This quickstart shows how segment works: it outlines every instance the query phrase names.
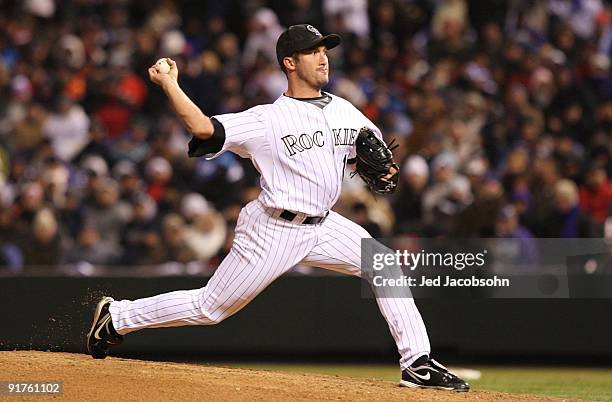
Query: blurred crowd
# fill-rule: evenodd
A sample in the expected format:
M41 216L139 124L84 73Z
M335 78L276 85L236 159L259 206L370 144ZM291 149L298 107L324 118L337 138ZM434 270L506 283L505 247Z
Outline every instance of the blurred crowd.
M612 138L612 12L602 0L492 0L484 2L460 0L261 0L212 2L174 1L25 0L0 2L0 263L15 272L28 265L54 266L59 264L130 265L197 262L214 267L230 249L235 222L241 206L258 196L258 175L250 163L229 152L212 161L187 158L189 135L171 111L163 93L148 80L145 70L160 57L173 57L180 67L179 84L207 115L240 111L257 104L274 101L286 87L286 80L276 63L275 42L285 26L304 22L343 36L343 45L330 52L331 80L326 90L347 98L383 130L388 141L394 139L402 145L394 152L403 172L399 191L391 197L373 197L358 178L347 179L337 210L364 226L374 236L404 235L434 237L612 237L612 188L610 181Z

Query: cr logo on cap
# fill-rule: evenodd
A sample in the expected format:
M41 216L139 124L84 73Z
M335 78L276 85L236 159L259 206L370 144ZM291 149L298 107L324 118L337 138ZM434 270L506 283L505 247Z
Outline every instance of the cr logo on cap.
M321 34L316 28L311 25L307 24L309 25L306 25L306 29L310 31L316 35L319 36L321 36Z

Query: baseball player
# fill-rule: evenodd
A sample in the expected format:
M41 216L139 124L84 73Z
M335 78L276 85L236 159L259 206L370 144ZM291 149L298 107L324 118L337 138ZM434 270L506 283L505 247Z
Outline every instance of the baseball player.
M214 158L227 151L249 158L261 175L261 192L259 198L247 204L239 214L232 249L203 288L177 291L141 299L117 301L106 296L98 303L87 339L88 352L95 358L105 358L110 347L118 345L127 333L147 328L218 324L243 308L278 277L299 263L323 268L360 277L360 239L372 237L362 227L331 210L339 196L346 163L355 157L355 136L365 126L382 138L379 129L344 98L320 91L328 82L329 68L327 51L341 43L341 37L335 34L324 36L311 25L303 24L289 27L278 39L276 47L278 61L288 80L288 89L274 103L256 106L245 111L208 117L187 97L178 84L178 69L174 60L169 60L170 73L161 73L153 65L148 71L151 80L163 89L176 113L193 136L189 144L189 156ZM430 344L423 321L412 298L383 297L373 288L381 312L388 324L401 357L402 386L467 391L470 386L430 357ZM390 179L399 173L394 165L383 179Z

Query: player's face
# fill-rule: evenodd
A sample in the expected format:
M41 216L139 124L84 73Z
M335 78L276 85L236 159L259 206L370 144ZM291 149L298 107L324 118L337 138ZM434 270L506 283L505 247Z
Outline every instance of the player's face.
M299 53L295 59L296 73L299 78L311 86L320 89L329 82L329 68L327 52L327 48L324 46L318 46L318 47Z

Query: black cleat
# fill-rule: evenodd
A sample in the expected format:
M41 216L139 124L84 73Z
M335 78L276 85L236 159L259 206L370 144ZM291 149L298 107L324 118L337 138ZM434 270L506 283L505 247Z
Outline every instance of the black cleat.
M103 359L107 356L107 352L110 347L118 345L123 341L123 336L119 335L114 328L109 310L110 303L115 300L110 297L103 297L97 305L94 315L91 329L87 336L87 349L90 355L96 359Z
M423 356L416 361L413 365L407 368L402 371L402 378L399 385L403 387L435 389L455 391L469 391L470 387L468 383L451 373L442 365L427 356Z

